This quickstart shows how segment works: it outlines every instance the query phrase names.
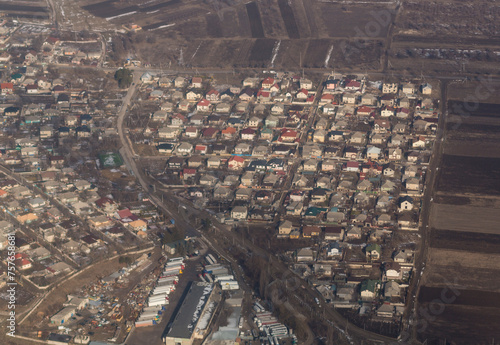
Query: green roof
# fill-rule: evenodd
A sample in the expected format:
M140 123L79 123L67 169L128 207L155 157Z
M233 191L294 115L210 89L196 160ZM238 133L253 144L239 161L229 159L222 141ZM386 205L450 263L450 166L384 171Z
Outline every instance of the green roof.
M310 207L306 210L305 215L308 216L316 216L322 212L327 212L328 210L327 208L311 207Z
M366 250L366 252L370 252L374 250L378 252L380 255L381 251L381 246L378 244L372 244L374 243L367 245Z
M359 291L365 291L367 290L372 292L375 293L376 291L377 284L379 284L379 281L377 280L363 280L361 284L361 290Z

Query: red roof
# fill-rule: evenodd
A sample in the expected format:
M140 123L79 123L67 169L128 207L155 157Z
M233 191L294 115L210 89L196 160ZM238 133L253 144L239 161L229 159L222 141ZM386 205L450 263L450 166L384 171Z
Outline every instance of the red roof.
M284 137L295 137L293 138L297 137L298 133L299 132L293 131L295 130L286 129L282 132L281 136Z
M114 201L112 199L105 197L103 197L95 201L95 204L99 207L103 207L107 204L114 204Z
M242 132L239 133L244 134L255 134L256 130L255 130L251 128L246 128L240 131Z
M207 145L196 145L195 148L196 151L206 151L207 149Z
M215 135L218 131L216 128L210 127L203 130L203 136L206 137L211 137Z
M274 78L268 77L263 80L262 85L267 85L272 86L275 82Z
M196 169L188 168L184 168L183 170L183 174L186 175L195 175L196 173Z
M13 87L13 83L2 83L1 82L0 87L2 90L5 89L13 89L14 85Z
M219 95L219 93L216 89L212 89L206 94L209 95L214 95L212 94L216 95Z
M201 99L203 100L199 101L197 105L200 106L209 106L211 104L210 101L209 101L205 99Z
M236 129L233 127L229 127L225 128L223 131L222 129L222 134L232 134L236 133Z
M361 83L357 81L353 80L349 81L345 86L347 89L347 87L354 88L359 88L361 85Z
M347 162L346 165L346 167L351 168L359 168L359 164L356 162Z
M233 161L237 162L242 163L245 161L244 158L243 158L239 156L233 156L229 159L229 163L233 162Z
M133 216L133 215L129 209L128 208L123 210L117 211L118 216L123 219L124 218L128 218L132 216Z
M260 91L257 93L257 97L270 97L270 92L264 91Z
M371 108L367 106L362 106L357 109L358 114L359 113L366 113L368 114L372 112L372 108Z

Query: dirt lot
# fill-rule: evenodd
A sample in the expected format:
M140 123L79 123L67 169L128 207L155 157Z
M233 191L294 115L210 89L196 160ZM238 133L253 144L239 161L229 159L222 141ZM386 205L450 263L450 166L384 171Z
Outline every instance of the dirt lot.
M63 302L67 300L67 294L70 294L80 290L82 286L91 281L93 281L99 277L104 277L118 270L118 269L124 265L118 262L118 258L105 262L105 264L101 263L74 278L64 283L56 289L51 291L46 299L40 305L37 310L37 312L31 315L22 326L23 329L29 329L29 327L37 324L44 315L51 316L61 308Z

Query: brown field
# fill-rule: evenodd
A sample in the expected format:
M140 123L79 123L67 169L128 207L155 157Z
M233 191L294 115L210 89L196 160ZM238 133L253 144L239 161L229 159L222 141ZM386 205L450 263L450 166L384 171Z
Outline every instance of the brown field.
M500 210L495 208L481 207L476 207L468 205L450 205L434 203L431 208L431 214L430 216L432 220L431 225L434 229L459 231L492 234L500 234L500 230L498 227L498 223L500 219Z
M373 5L368 6L362 5L346 5L327 3L319 3L318 7L321 14L322 23L327 28L329 37L373 38L382 38L387 36L389 29L389 25L385 25L384 20L378 23L372 12L383 13L388 16L394 17L394 10L389 7Z
M43 20L49 18L49 9L46 2L38 0L26 1L8 1L2 0L0 3L0 11L11 17L42 19Z
M257 3L253 2L251 2L246 4L246 8L248 17L250 21L250 27L253 39L254 38L264 38L264 30L259 10Z
M275 44L275 40L271 39L257 39L254 44L250 52L249 63L250 67L266 67L272 58L272 54L273 48Z
M295 18L294 13L292 9L288 4L287 0L278 0L278 3L282 19L285 25L287 33L289 38L296 39L300 38L300 34Z
M306 54L304 58L304 66L307 67L320 68L324 67L325 60L331 45L332 45L330 41L326 39L319 40L310 40L308 45Z
M421 341L428 340L428 344L438 344L446 339L456 344L486 344L499 335L496 325L499 320L497 315L500 304L500 286L497 281L500 270L500 240L498 224L500 217L500 184L497 179L500 172L500 156L498 152L498 131L500 123L497 117L497 112L500 108L495 102L496 92L481 98L488 102L469 108L469 113L465 115L458 110L467 95L474 95L479 83L468 83L450 87L450 96L461 101L452 101L448 103L450 113L446 127L446 139L438 177L438 187L435 192L430 214L430 246L426 270L422 276L420 292L418 296L420 320L428 321L418 335ZM448 287L454 287L458 292L456 300L429 318L423 311L437 307L436 300L442 299L442 292Z
M470 157L451 155L443 155L441 166L440 177L437 190L450 193L459 193L464 194L468 193L490 195L498 195L500 192L500 181L498 177L500 173L500 158Z

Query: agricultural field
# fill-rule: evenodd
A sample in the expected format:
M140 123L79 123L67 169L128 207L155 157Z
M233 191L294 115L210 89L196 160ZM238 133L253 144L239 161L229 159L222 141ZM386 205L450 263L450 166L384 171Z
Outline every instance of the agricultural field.
M421 341L428 340L428 344L437 344L444 339L459 344L476 344L491 343L492 338L500 335L496 327L500 305L500 288L497 277L500 273L500 243L498 225L500 218L500 185L498 178L500 171L500 156L497 149L500 124L498 116L500 109L494 85L485 84L481 94L477 91L479 83L467 83L460 87L451 87L449 95L453 98L448 103L449 114L446 121L444 150L438 175L437 188L434 192L434 201L431 206L429 248L427 264L422 278L418 298L420 319L427 321L426 326L421 329L418 336ZM464 95L480 95L484 102L469 106L467 112L460 111L464 106ZM424 314L430 310L434 310L430 318ZM436 311L436 300L443 302Z
M264 30L258 6L255 2L251 2L246 4L246 8L249 20L250 20L250 27L253 39L254 38L263 38L264 36Z
M46 2L42 0L20 1L14 1L16 2L2 0L4 1L0 1L0 11L7 14L9 16L19 18L32 18L44 20L45 19L49 19L50 15L49 13L49 9Z
M286 0L278 0L279 7L281 16L285 26L289 39L296 39L300 38L300 35L293 11L291 7Z

